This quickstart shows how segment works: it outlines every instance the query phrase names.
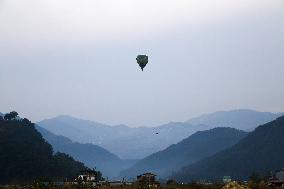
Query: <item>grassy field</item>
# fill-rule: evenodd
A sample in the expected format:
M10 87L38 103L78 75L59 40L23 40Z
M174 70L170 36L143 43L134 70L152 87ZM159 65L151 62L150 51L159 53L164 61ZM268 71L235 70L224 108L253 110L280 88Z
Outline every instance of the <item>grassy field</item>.
M89 188L108 189L218 189L222 188L225 184L200 184L192 183L190 184L186 184L180 185L182 184L170 185L162 185L158 187L153 187L143 186L135 184L128 185L114 186L105 185L97 187L95 187L84 185L80 185L82 186L76 185L66 184L63 186L51 186L53 185L44 186L39 184L27 185L8 185L0 186L0 189L60 189L58 188L67 189L72 189Z
M0 189L92 189L90 188L97 189L267 189L282 188L280 187L276 187L268 186L268 184L264 182L259 182L258 184L250 182L246 185L241 183L235 182L231 182L227 184L221 183L212 183L202 184L198 183L182 184L176 184L156 186L144 186L136 184L136 183L113 186L107 185L98 186L84 185L77 185L70 183L64 183L66 184L59 186L51 185L44 185L39 183L35 183L31 185L0 185Z

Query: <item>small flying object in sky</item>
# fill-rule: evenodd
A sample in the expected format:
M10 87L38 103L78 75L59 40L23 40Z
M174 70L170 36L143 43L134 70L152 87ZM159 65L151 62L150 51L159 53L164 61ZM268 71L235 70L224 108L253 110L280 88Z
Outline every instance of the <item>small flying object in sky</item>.
M141 68L143 72L144 67L147 65L148 61L148 56L146 55L138 55L136 59L137 61L137 62Z
M160 133L157 132L154 134L158 135Z

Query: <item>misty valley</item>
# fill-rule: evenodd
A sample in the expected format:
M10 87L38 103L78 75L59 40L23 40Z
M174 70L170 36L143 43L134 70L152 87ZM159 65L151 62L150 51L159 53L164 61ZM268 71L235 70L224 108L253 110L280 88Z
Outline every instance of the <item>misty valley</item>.
M156 127L148 127L132 128L125 125L111 126L92 121L79 119L69 116L60 116L35 123L30 122L27 118L21 118L16 111L0 115L1 174L0 179L0 184L24 184L39 183L43 186L53 184L59 187L64 185L79 186L83 183L104 187L141 187L145 185L156 187L205 187L204 183L210 184L211 187L220 187L226 183L239 185L239 183L226 182L233 180L241 182L240 188L252 183L265 181L273 183L274 173L281 169L284 164L284 118L283 113L260 112L242 109L244 110L221 111L203 115L184 122L172 122Z

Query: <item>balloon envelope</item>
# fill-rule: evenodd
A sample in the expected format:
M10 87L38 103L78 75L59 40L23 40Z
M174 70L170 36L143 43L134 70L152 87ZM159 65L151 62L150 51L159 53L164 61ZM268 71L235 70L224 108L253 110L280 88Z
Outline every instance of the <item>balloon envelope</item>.
M137 61L137 62L141 68L143 72L143 69L146 65L148 62L148 56L146 55L138 55L136 59Z

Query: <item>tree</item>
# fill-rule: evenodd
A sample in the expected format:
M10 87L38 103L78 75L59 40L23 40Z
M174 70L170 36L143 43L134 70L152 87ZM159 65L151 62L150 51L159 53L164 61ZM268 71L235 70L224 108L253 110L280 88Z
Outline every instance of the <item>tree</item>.
M166 184L169 185L177 185L177 182L173 179L171 179L167 181Z
M33 123L31 121L26 118L24 118L23 120L22 118L22 123L27 126L31 125Z
M10 114L13 120L14 119L18 116L18 113L15 111L11 111L13 112L10 112Z
M249 177L250 181L252 181L257 184L262 180L261 176L256 172L253 172L251 176Z
M96 171L96 182L103 181L105 180L103 177L101 172L100 171Z
M258 189L267 189L270 187L264 182L266 181L261 181L258 185Z
M15 111L12 111L12 112L5 114L4 117L5 120L11 120L15 119L18 115L19 114Z

